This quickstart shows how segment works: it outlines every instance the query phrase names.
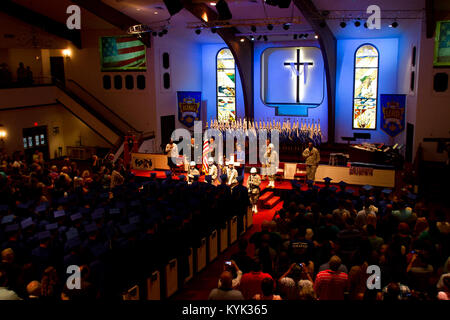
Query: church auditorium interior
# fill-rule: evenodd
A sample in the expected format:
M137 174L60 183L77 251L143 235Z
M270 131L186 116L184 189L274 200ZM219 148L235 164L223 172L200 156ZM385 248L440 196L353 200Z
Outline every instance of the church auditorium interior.
M0 300L91 301L157 300L166 303L227 300L237 302L243 300L256 307L258 300L302 300L305 309L310 301L341 300L343 305L349 301L433 301L450 299L450 87L450 2L446 0L217 0L1 0L0 13ZM179 315L214 311L190 304Z

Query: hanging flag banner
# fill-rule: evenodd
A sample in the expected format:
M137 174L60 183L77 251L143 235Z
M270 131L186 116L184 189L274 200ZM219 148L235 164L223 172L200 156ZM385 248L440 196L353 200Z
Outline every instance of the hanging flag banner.
M381 112L381 121L380 125L382 130L392 137L396 136L404 130L405 126L406 97L406 95L402 94L380 94L380 100L382 109Z
M199 121L201 113L201 92L181 91L177 91L178 105L178 119L181 123L187 127L191 127L194 125L194 121Z

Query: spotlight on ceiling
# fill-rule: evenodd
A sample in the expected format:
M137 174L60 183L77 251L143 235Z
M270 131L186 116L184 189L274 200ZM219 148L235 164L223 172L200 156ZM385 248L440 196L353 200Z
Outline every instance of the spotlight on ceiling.
M345 28L346 26L346 24L343 20L340 24L341 29L342 28Z
M293 37L294 40L297 40L298 37L297 34L294 34Z
M212 33L216 33L217 31L217 27L212 27L211 30Z
M273 30L273 28L274 28L272 24L268 24L267 27L268 30Z
M246 39L242 38L241 37L240 42L244 42L245 40Z
M314 38L317 39L320 37L317 35L315 35Z
M389 27L396 28L397 28L399 24L397 24L399 23L395 21L390 25L389 26Z
M319 25L321 28L325 28L326 26L326 22L325 21L321 21Z
M289 23L285 23L284 25L283 23L283 28L284 30L288 30L290 28L290 24Z
M216 6L216 3L214 2L210 2L211 7L212 6Z
M268 41L268 38L265 34L263 37L264 41Z
M358 20L354 22L355 27L359 27L361 24L359 20Z
M201 32L201 29L196 29L195 32L198 36Z
M255 37L253 36L251 36L250 39L251 41L255 41Z
M251 26L251 30L252 32L256 32L257 29L256 26Z

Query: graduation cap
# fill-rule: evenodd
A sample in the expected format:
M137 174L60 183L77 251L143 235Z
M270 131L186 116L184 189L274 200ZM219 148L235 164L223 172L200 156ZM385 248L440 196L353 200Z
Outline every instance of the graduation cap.
M140 222L141 220L140 216L139 215L135 215L129 218L129 223L132 224L136 224Z
M103 213L101 212L93 212L91 215L91 217L93 220L97 220L103 218Z
M21 228L24 229L25 229L33 225L35 223L32 220L31 216L30 218L24 219L21 223Z
M131 202L130 205L132 207L140 206L141 204L139 200L135 200Z
M333 181L333 179L329 177L326 177L322 180L326 181L324 182L329 184L332 179Z
M408 193L407 196L410 200L414 200L418 197L416 195L412 193Z
M337 191L337 187L333 186L332 186L328 189L334 192Z
M6 232L14 232L19 230L19 224L16 223L16 224L7 225L4 230Z
M90 248L89 248L92 254L96 257L98 257L107 252L108 250L104 245L100 243L96 243L96 244L90 246Z
M63 210L57 210L59 211L54 211L54 218L59 218L65 216L65 211Z
M38 234L38 238L40 241L48 239L52 236L51 235L50 231L46 230L48 231L43 231L39 233Z
M369 191L373 189L374 188L370 185L365 185L361 188L367 191Z
M126 224L128 225L124 225L119 227L122 233L124 234L128 234L136 230L136 226L133 224Z
M47 224L45 227L45 229L49 231L53 230L58 229L58 224L56 223L50 223L52 224Z
M4 211L8 211L9 207L8 205L0 205L0 212Z
M121 201L116 203L116 207L120 209L124 209L126 207L126 203Z
M156 172L151 172L150 175L151 178L156 178L156 174L157 176Z
M73 228L69 229L66 233L66 236L67 240L68 240L78 237L79 234L77 229Z
M97 225L95 223L91 223L91 224L86 225L84 229L85 229L86 233L90 233L94 232L98 230Z
M179 175L178 177L180 181L185 181L186 177L185 175Z
M315 182L312 180L308 180L305 182L309 185L311 185Z
M340 181L339 184L340 187L344 187L347 186L347 183L343 181Z
M392 190L390 189L386 189L388 188L384 189L383 188L382 193L387 194L391 194L392 192Z
M239 176L236 178L238 182L239 183L243 182L244 178L243 176Z
M165 171L165 174L167 178L171 177L172 176L172 172L168 170L169 171Z
M57 201L58 204L67 204L69 202L69 198L65 197L61 197L63 198L59 198Z
M118 208L111 208L109 211L110 215L113 215L120 214L120 209Z
M75 237L68 240L65 245L65 250L70 250L75 248L81 245L81 240L77 237Z
M228 177L226 174L222 174L220 177L221 180L223 181L227 180L227 176Z
M38 206L35 208L35 213L37 213L44 212L47 208L47 206L43 204Z
M14 215L7 215L9 216L4 216L1 221L1 224L5 224L10 223L14 220Z
M30 205L30 203L28 202L26 203L19 203L17 206L17 208L22 209L28 209Z
M103 215L105 213L105 209L101 207L102 208L98 208L94 210L93 214L99 214Z
M349 194L353 194L355 191L353 189L349 188L350 189L346 189L346 193Z
M76 213L70 216L70 218L72 221L76 221L82 218L82 216L80 212L79 212L77 213Z
M62 226L58 228L58 231L61 233L65 232L67 229L67 227L66 226Z
M212 176L210 175L206 175L205 177L205 181L209 183L213 182L212 181Z
M82 207L77 210L82 214L88 214L90 212L90 208Z
M108 199L109 197L109 193L101 193L100 196L101 199Z

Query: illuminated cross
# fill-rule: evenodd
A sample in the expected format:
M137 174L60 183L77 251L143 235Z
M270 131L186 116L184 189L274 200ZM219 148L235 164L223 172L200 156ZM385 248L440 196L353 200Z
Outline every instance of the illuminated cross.
M311 65L312 67L313 63L314 62L300 62L300 49L296 49L296 62L285 62L284 65L287 66L291 66L293 74L294 72L296 76L296 102L300 104L299 90L300 92L300 66L303 66L304 70L303 70L305 82L306 80L306 74L307 66Z

